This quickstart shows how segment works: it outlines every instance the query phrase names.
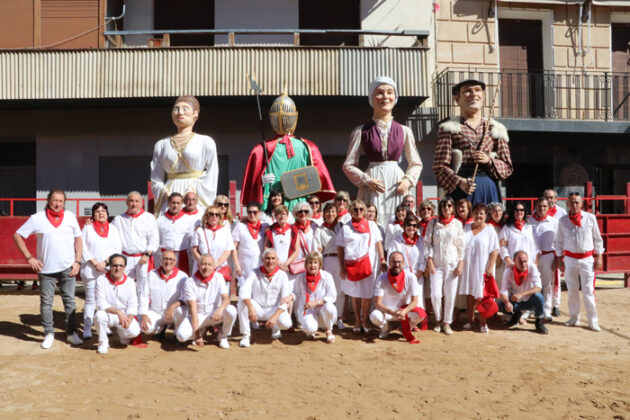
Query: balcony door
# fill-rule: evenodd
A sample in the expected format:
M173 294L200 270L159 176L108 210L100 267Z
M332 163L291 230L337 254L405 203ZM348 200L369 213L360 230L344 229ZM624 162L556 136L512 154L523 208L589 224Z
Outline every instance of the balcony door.
M519 118L544 117L544 85L542 27L542 20L499 19L499 46L501 81L501 116L506 117Z
M214 29L214 0L187 0L183 1L163 0L155 0L154 7L154 27L157 31L158 29L169 30ZM170 36L170 46L209 46L214 45L214 36L211 34L179 34Z
M613 118L617 120L630 120L630 90L630 23L611 23L611 37L612 69L613 74L612 79L612 90Z
M360 0L299 0L299 29L361 29L360 6ZM358 34L300 34L300 45L328 45L337 46L341 45L350 46L358 46Z

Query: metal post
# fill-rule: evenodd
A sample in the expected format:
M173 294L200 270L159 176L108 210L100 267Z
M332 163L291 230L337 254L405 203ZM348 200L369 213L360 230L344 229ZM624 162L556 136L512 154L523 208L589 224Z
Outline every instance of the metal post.
M624 206L626 215L627 214L630 214L630 182L627 182L626 185L626 195L625 206Z
M418 206L420 202L424 201L423 200L423 185L422 181L418 181L416 187L416 206ZM630 189L630 182L629 184L628 183Z
M236 184L237 184L235 180L231 180L230 182L229 180L229 199L230 205L232 212L232 214L241 214L236 212Z

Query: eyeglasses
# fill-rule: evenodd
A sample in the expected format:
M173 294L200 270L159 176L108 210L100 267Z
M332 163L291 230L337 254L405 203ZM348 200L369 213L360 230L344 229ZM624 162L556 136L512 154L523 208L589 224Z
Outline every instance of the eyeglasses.
M422 210L420 211L430 211L434 210L430 207L424 207L420 209Z
M217 206L224 207L229 207L229 203L219 202L221 203L217 203Z
M110 264L110 267L113 268L124 268L124 264Z
M173 262L177 260L174 258L168 258L162 257L162 261L168 261L166 262L170 261Z
M284 212L280 212L282 213L277 213L273 214L277 217L282 216L288 216L288 213Z
M453 204L449 203L444 203L446 204L442 204L442 207L447 207L452 208L453 206Z
M312 206L313 205L318 205L321 203L318 201L311 201L308 203Z
M339 201L348 202L348 200L344 198L336 198L335 201Z
M307 210L299 210L295 213L298 214L307 214L310 212Z
M221 216L220 213L209 213L207 214L211 217L217 217Z
M356 207L351 210L357 212L361 211L365 211L365 209L361 207Z
M251 211L249 210L248 209L247 214L252 215L260 214L259 213L259 211L255 210Z
M417 224L407 224L404 226L408 226L414 228L416 228L417 230L418 226Z
M518 212L525 212L525 209L523 208L517 208L513 211Z

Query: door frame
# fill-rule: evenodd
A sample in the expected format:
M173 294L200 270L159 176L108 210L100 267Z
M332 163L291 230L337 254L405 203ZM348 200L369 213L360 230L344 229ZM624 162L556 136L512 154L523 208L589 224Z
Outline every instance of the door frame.
M496 20L495 24L499 26L499 19L542 20L542 35L543 57L543 70L553 70L554 66L553 53L553 10L536 10L512 9L508 9L504 7L498 7L498 17ZM501 71L499 58L496 62L500 72ZM497 49L499 49L500 40L497 40Z

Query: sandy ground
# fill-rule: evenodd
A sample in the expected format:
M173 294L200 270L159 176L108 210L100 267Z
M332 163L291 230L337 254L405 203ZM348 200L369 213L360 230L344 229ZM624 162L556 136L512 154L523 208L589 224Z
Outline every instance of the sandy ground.
M508 331L495 321L489 335L456 330L451 338L431 331L419 333L420 345L408 345L397 332L387 340L379 340L374 332L367 337L355 335L347 329L337 334L337 344L326 345L320 332L317 341L305 341L302 333L285 334L281 341L271 342L268 331L256 331L251 349L239 349L237 328L228 351L219 349L211 337L204 348L177 345L169 332L163 341L149 340L147 348L122 348L112 339L113 347L106 356L96 354L96 338L75 349L64 342L62 305L59 295L55 299L56 342L47 352L38 348L44 334L39 319L39 300L36 292L19 293L7 286L0 289L0 388L2 392L0 419L50 418L176 418L180 419L223 418L359 419L422 418L541 418L630 419L630 331L626 312L630 306L630 289L603 289L596 291L602 332L595 333L579 327L569 328L560 324L567 319L566 291L563 296L562 316L549 326L550 335L535 334L533 323ZM77 307L82 310L83 298L77 297Z

